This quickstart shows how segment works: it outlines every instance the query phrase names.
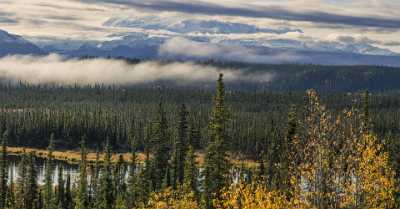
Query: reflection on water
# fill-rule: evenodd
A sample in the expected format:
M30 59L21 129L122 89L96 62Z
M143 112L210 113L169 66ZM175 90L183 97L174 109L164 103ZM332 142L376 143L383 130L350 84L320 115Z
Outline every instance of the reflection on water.
M79 174L79 165L69 164L63 161L54 160L53 167L53 176L52 176L54 184L57 184L58 180L59 173L59 166L62 166L63 170L63 179L66 179L68 175L69 174L71 178L71 182L75 182L76 181ZM18 164L19 164L21 160L21 156L11 155L9 155L7 159L8 159L9 175L12 175L14 182L17 180L19 171ZM35 158L35 162L38 174L38 184L42 185L43 183L44 185L45 164L45 160L41 158ZM8 178L10 182L10 180L12 178Z
M57 185L58 181L59 171L59 167L62 166L63 175L62 173L64 181L70 174L71 184L77 181L79 177L79 165L75 164L71 164L64 161L54 160L53 163L53 173L52 177L54 185ZM18 178L19 169L18 165L21 160L21 156L13 155L9 155L8 158L9 173L8 174L13 176L14 183ZM243 180L249 181L251 180L252 172L249 170L241 168L232 168L230 173L231 173L232 182L237 183L241 177L245 179ZM38 175L38 185L44 185L44 179L46 167L45 164L45 159L41 158L35 158L35 162ZM125 170L125 179L127 180L130 169L129 165ZM139 172L144 167L137 165L135 172ZM203 180L203 176L201 174L198 178L199 181ZM89 171L88 174L88 181L90 181L91 176ZM8 178L9 182L12 178ZM200 167L200 174L202 170Z

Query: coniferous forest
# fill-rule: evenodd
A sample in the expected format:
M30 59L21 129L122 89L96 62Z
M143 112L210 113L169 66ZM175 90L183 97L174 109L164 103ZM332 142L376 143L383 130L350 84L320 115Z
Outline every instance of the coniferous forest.
M294 209L310 208L323 209L392 209L400 207L400 93L393 91L362 91L342 92L309 90L305 91L259 91L230 89L224 82L222 73L213 88L178 88L159 85L137 86L74 86L11 84L4 83L0 85L0 128L1 134L0 171L0 208L15 209L100 209L171 208ZM78 179L72 179L69 174L63 175L63 166L57 166L58 172L54 172L56 162L55 151L80 151ZM8 165L9 147L26 147L47 150L45 157L33 152L19 152L18 173L12 174ZM38 183L38 171L37 162L40 157L45 161L44 183ZM96 153L95 160L88 160L89 153Z

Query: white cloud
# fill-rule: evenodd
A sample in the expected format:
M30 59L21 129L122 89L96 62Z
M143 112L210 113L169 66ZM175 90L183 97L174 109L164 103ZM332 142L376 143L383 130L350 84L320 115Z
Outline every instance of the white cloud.
M227 61L241 62L256 63L295 63L301 60L304 61L304 57L301 57L298 55L286 52L277 52L273 54L269 55L261 54L255 50L248 48L240 46L228 45L220 45L209 43L205 43L197 42L185 39L186 38L177 37L172 39L171 39L161 46L159 50L159 55L162 57L171 57L194 58L206 60L213 59L219 59Z
M182 84L189 84L195 82L205 82L214 81L217 77L219 73L223 73L226 81L248 81L267 82L271 80L273 76L268 73L256 74L258 75L248 74L239 70L222 69L190 63L170 63L148 62L132 65L120 60L100 59L81 60L75 59L66 60L56 54L43 57L21 56L9 56L0 59L0 78L15 82L21 81L33 84L58 84L69 85L78 84L82 85L91 84L114 84L118 85L140 84L159 81L161 80L176 81Z

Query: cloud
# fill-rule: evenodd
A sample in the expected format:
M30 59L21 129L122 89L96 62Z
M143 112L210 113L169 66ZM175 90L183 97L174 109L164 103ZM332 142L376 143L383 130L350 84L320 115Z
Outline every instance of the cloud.
M233 7L210 3L191 1L190 2L184 1L172 1L150 0L146 1L138 0L84 0L87 2L103 2L113 4L118 4L135 7L135 8L159 11L166 11L179 12L191 14L218 15L231 16L236 16L255 18L266 18L284 20L313 22L317 23L338 24L365 27L390 28L400 28L400 19L377 17L343 15L326 12L306 11L301 11L289 10L282 7L273 6Z
M267 73L252 75L239 70L222 69L190 63L171 63L145 62L133 65L121 60L99 59L80 60L76 59L65 59L55 54L43 57L21 56L10 56L0 59L0 78L15 82L21 81L33 84L51 84L72 85L76 84L83 85L103 84L110 85L112 84L119 85L142 84L164 80L171 81L179 81L180 84L185 84L214 81L219 73L223 73L226 81L246 81L267 82L272 79L272 75Z
M18 21L14 19L13 19L10 17L14 14L7 12L1 12L0 10L0 23L13 24L18 23Z
M159 56L163 58L176 59L217 60L221 61L234 62L256 63L263 64L309 64L332 65L365 65L388 66L400 66L400 56L392 55L375 55L375 53L381 53L381 49L370 46L356 46L352 52L344 52L347 48L352 46L341 45L331 42L315 42L316 47L311 45L309 50L305 49L301 50L273 48L266 48L258 50L235 45L221 45L203 42L197 42L182 38L173 38L160 47L159 52ZM322 48L329 47L324 51L319 51L313 48ZM359 49L367 54L362 54L358 53ZM343 51L341 47L345 47Z
M259 54L256 50L237 45L219 45L211 43L198 42L179 37L177 37L169 40L159 47L159 56L169 58L193 58L203 60L207 60L214 59L221 60L238 62L257 63L271 63L275 64L280 63L295 63L301 60L305 60L305 58L290 52L277 52L271 55Z
M4 17L0 17L0 23L4 23L13 24L17 23L17 21L9 18Z

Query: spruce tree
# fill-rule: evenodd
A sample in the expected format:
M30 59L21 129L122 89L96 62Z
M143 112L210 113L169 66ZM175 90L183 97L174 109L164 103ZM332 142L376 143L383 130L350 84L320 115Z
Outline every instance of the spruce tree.
M27 209L32 209L41 208L40 205L40 194L38 190L37 179L38 179L38 175L36 167L36 161L35 154L33 153L29 153L27 167L26 173L27 172L26 176L24 176L28 179L25 181L25 196L24 200L26 201L24 205L25 205Z
M117 163L115 165L113 177L114 177L114 196L120 195L124 195L126 191L126 185L125 181L126 167L125 162L123 158L123 155L120 155L119 154Z
M65 185L65 201L63 207L65 209L71 209L73 206L72 194L71 187L71 175L68 171Z
M60 165L58 167L58 176L57 183L58 181L57 189L57 193L56 203L58 207L59 208L63 208L63 207L65 203L65 182L63 176L63 167L64 166Z
M85 145L86 141L86 136L83 136L81 140L81 156L79 168L79 180L78 191L75 202L76 202L76 209L87 209L88 207L87 181L87 161L86 163L87 154Z
M138 181L137 172L136 174L137 164L136 166L137 161L136 148L135 141L131 141L131 159L129 171L128 175L127 190L127 196L130 198L127 198L127 204L128 208L133 208L137 206L136 203L138 201L138 197L141 193L138 186L139 186Z
M55 209L54 199L53 188L53 150L54 134L51 134L49 144L47 151L47 155L45 167L45 177L44 181L45 185L44 184L43 203L43 208L46 209Z
M297 154L297 149L296 144L298 144L297 131L298 125L296 112L296 108L293 106L290 110L287 117L287 122L286 135L282 144L281 145L280 153L280 158L279 177L280 175L279 184L279 189L289 193L293 191L293 187L291 184L291 179L297 172L296 168L298 167L299 162Z
M185 193L188 193L193 192L197 195L197 188L198 170L196 164L196 157L192 146L189 146L188 150L186 154L186 157L184 165L184 179L183 188Z
M158 112L158 118L154 124L155 128L153 136L153 141L152 145L154 150L154 158L152 159L152 163L154 171L152 174L153 176L152 181L153 187L157 190L161 188L163 180L166 174L167 170L169 166L169 144L168 127L165 112L162 104L160 101Z
M90 179L91 189L91 193L92 195L90 196L91 198L90 204L92 208L93 208L98 201L99 195L99 184L100 166L100 153L98 147L96 150L96 157L95 162L93 168L92 174Z
M219 199L221 190L230 183L228 178L230 166L226 146L227 148L226 135L226 129L228 118L228 112L225 103L225 89L223 81L223 75L220 74L217 84L216 94L214 98L214 105L209 126L210 136L209 145L207 146L203 173L204 175L204 181L203 185L204 191L203 197L206 208L214 208L212 203L214 199Z
M27 171L27 167L29 160L28 161L28 156L25 152L21 157L21 160L18 165L18 173L16 181L16 185L17 185L16 189L16 193L15 208L22 209L23 209L27 208L26 203L27 202L26 197L26 187L28 180Z
M197 124L192 119L190 123L190 128L188 141L187 145L189 146L190 144L193 148L195 150L200 148L201 137L201 133L199 125L195 125Z
M171 168L167 167L164 178L163 177L163 181L162 184L161 189L165 189L171 186L171 176L170 169Z
M105 154L102 171L100 177L98 188L99 198L98 196L96 207L98 209L113 209L114 198L113 193L114 190L113 185L113 181L111 171L111 148L108 138L106 143L105 150Z
M0 163L0 208L4 208L6 207L7 199L7 194L8 188L7 184L8 178L8 174L7 155L7 147L8 133L6 130L2 136L1 140L1 144Z
M183 182L184 174L184 163L185 161L188 143L188 122L187 117L188 113L186 109L186 106L183 104L180 108L179 112L178 129L178 135L176 139L175 138L173 157L172 163L173 167L172 184L174 189L179 184L180 186Z
M363 130L365 133L369 133L370 132L372 127L370 115L370 106L369 91L365 91L363 95L362 102L363 100L363 109L362 120L363 118L362 125Z

